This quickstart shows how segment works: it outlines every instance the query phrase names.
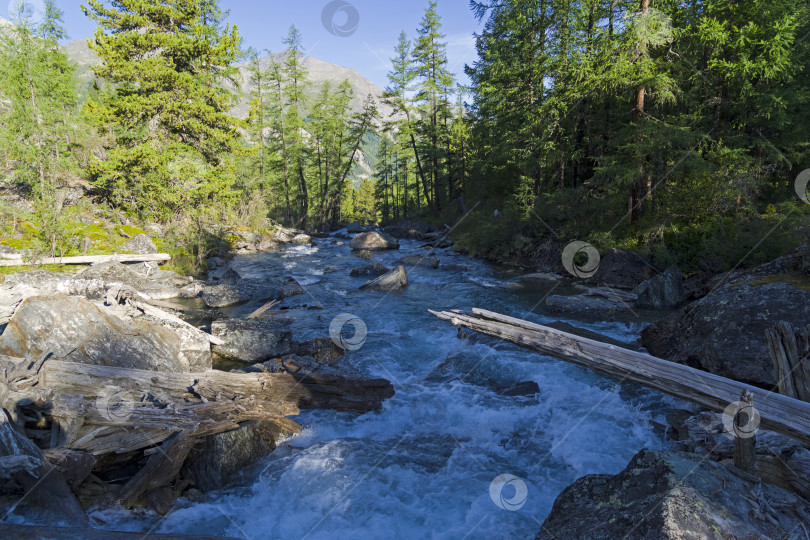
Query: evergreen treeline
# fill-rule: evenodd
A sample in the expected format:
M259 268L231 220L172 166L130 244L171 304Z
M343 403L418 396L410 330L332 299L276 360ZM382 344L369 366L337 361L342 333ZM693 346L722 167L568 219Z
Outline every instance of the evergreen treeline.
M81 175L91 181L113 207L143 221L188 223L191 237L201 237L214 224L267 218L304 228L324 228L353 221L365 223L416 217L453 223L470 211L458 230L462 245L499 259L536 255L547 240L582 239L605 249L616 246L648 251L654 263L717 270L733 266L742 255L754 263L794 244L809 207L792 195L793 178L810 163L810 37L810 8L805 0L752 0L743 4L726 0L472 0L471 9L485 25L476 39L478 60L465 68L472 86L460 88L450 71L436 1L430 0L412 40L404 31L396 43L384 98L395 113L381 119L372 99L355 111L349 82L310 87L299 30L291 26L281 55L241 49L241 38L215 0L118 1L87 0L83 11L99 25L91 45L102 61L95 71L99 81L84 104L77 97L74 70L57 43L66 36L54 0L48 0L42 21L26 21L22 1L16 27L3 30L0 46L0 144L5 170L34 197L53 250L60 241L58 187L64 178ZM230 115L244 88L249 90L249 114L244 121ZM374 150L376 167L370 179L357 174L360 157ZM243 81L236 64L246 60L248 76Z
M617 245L645 249L658 266L677 263L689 269L723 270L749 255L746 264L768 259L800 240L796 232L808 210L792 193L795 176L810 165L810 38L810 5L804 0L733 1L725 0L578 0L472 0L471 7L485 25L477 40L479 59L466 70L472 80L471 139L474 173L467 187L467 199L488 203L489 217L496 204L505 216L503 225L495 225L487 242L516 252L532 250L535 237L580 238L605 248ZM507 236L509 230L519 229L524 236Z

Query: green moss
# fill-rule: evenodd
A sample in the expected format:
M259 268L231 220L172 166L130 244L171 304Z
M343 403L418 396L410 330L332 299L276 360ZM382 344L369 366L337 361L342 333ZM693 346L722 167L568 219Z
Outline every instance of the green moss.
M773 274L744 283L739 284L736 286L747 285L755 287L772 283L785 283L798 289L810 292L810 276L799 273L791 273L789 274Z
M145 230L129 225L120 225L119 228L122 231L127 235L132 236L139 234L147 234Z
M1 240L0 239L0 244L20 250L32 248L32 243L30 238L6 238Z

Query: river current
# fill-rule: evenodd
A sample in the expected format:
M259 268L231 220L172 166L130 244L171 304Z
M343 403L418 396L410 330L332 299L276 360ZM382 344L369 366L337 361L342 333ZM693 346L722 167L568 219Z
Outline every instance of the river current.
M595 473L617 474L641 448L662 448L667 444L649 421L663 423L667 409L688 405L634 384L622 384L579 367L484 336L457 337L457 328L428 314L428 309L465 309L480 307L543 324L561 321L630 344L650 320L642 314L628 314L619 320L576 320L547 313L543 301L555 283L542 281L520 281L512 273L443 249L431 252L444 264L464 265L466 269L407 268L410 286L399 292L362 292L357 289L366 279L349 277L350 269L368 263L351 254L348 243L316 238L317 246L291 246L282 251L235 257L229 264L244 277L255 278L282 273L293 276L304 287L304 294L284 299L284 314L297 341L328 336L331 320L345 312L363 321L367 330L363 344L341 360L367 375L391 380L397 393L377 412L360 415L330 411L306 411L293 419L303 425L303 433L281 442L277 450L241 474L232 486L191 501L183 499L165 518L148 511L109 510L90 514L102 528L167 533L208 534L250 539L318 539L391 538L456 539L533 538L561 491L579 476ZM418 241L403 240L399 251L376 253L372 259L392 268L402 256L429 253ZM503 396L497 391L524 381L536 381L541 391L533 396ZM567 291L562 285L553 294Z

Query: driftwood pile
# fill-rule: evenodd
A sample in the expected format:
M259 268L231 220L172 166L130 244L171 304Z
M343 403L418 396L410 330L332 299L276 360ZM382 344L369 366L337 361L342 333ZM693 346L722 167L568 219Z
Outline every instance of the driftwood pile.
M3 351L0 360L0 522L21 504L25 515L41 516L40 522L86 526L85 509L119 504L128 507L147 505L162 513L169 512L176 498L193 485L196 471L206 471L210 459L222 464L222 482L233 471L226 466L242 467L274 448L277 437L300 432L301 426L290 418L304 409L321 408L362 413L379 409L383 400L394 395L392 383L383 379L354 379L332 374L269 372L233 373L209 369L212 361L192 363L184 370L180 361L166 362L167 368L134 369L112 365L112 358L105 356L71 355L78 348L99 349L97 343L67 344L63 351L42 353L26 341L23 353ZM0 324L7 323L38 295L54 299L86 296L84 303L122 321L147 319L196 339L194 343L221 345L224 341L187 323L173 313L184 308L115 280L75 277L41 273L57 285L46 286L32 277L24 285L4 286L0 292ZM228 456L204 455L206 449L225 434L244 444L239 448L227 448ZM6 525L0 524L0 538L35 533L16 530L12 535ZM254 318L278 305L277 301L267 303L249 315ZM125 271L113 268L114 274L129 278ZM116 331L125 332L128 327L123 324ZM116 339L113 334L99 339Z
M345 411L365 412L379 408L383 399L393 395L393 388L387 380L354 380L332 375L303 375L284 373L262 373L240 374L211 370L201 373L166 373L64 362L44 355L35 360L0 357L0 406L10 414L5 430L16 424L38 445L28 442L28 447L56 451L61 460L72 462L69 468L84 467L86 479L98 462L113 460L124 464L140 456L148 456L145 465L122 484L105 486L109 493L103 503L131 507L148 501L155 491L170 489L178 496L184 486L176 485L178 474L191 450L206 437L237 429L245 422L258 420L276 425L280 432L297 433L302 428L286 416L297 415L302 408L327 408ZM12 446L0 447L0 468L27 467L29 462L19 464L21 453ZM64 489L52 494L64 500Z

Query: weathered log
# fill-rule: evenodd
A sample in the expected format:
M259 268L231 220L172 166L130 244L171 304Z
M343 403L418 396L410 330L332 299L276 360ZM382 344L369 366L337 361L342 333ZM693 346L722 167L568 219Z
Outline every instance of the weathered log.
M91 365L50 360L40 369L39 386L92 398L103 397L111 386L121 392L133 392L138 395L154 394L159 397L164 393L167 402L177 402L196 397L209 401L231 400L251 397L277 404L280 408L285 403L304 409L326 408L344 411L365 412L380 409L383 400L394 395L394 389L390 382L384 379L350 379L334 375L315 375L280 373L231 373L214 370L198 373L169 373Z
M211 430L216 425L217 433L238 428L240 423L253 420L261 420L274 423L282 430L293 433L300 433L301 426L283 416L298 414L299 409L289 402L279 404L253 399L228 400L204 403L177 403L161 408L149 402L141 402L131 393L128 401L113 403L103 396L96 399L59 393L50 405L50 412L54 417L68 418L78 426L61 444L75 450L82 450L97 456L112 453L121 454L160 444L176 432L187 431ZM116 400L127 396L117 395Z
M657 358L650 355L595 341L533 323L481 309L473 309L471 315L453 311L429 311L434 315L453 324L491 335L544 354L548 354L618 379L643 385L717 411L724 411L728 405L737 401L745 389L755 396L762 427L784 434L810 445L810 404L683 365Z
M19 540L41 540L45 538L52 540L183 540L236 540L231 538L195 534L190 535L123 532L112 531L90 528L41 526L0 523L0 538L5 538Z
M800 400L810 402L810 325L797 331L788 322L782 321L766 331L766 337L769 353L774 366L774 374L780 393Z
M281 302L279 300L272 300L259 308L250 314L245 318L252 319L257 318L267 311L271 309L277 305Z
M740 406L733 419L734 441L734 447L733 462L736 467L750 474L755 474L757 461L756 442L756 436L755 432L749 433L748 427L755 421L751 416L757 413L754 408L754 399L752 394L748 390L744 390L740 398Z
M167 254L116 254L114 255L82 256L70 257L42 258L27 260L18 259L16 260L0 260L0 267L21 266L28 266L52 264L57 265L88 265L103 262L165 262L171 260L171 255Z

